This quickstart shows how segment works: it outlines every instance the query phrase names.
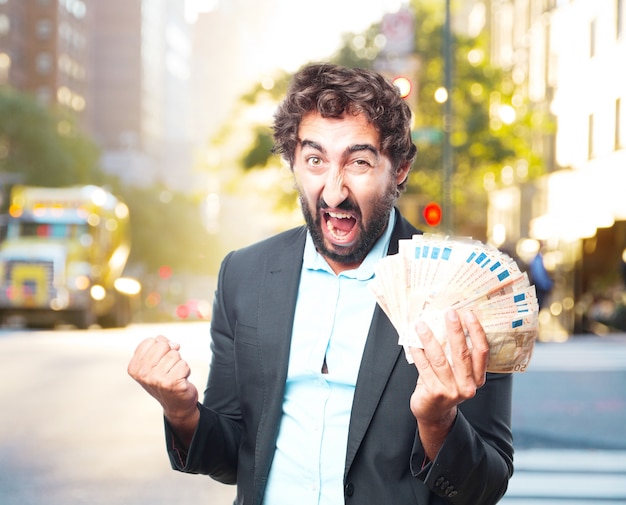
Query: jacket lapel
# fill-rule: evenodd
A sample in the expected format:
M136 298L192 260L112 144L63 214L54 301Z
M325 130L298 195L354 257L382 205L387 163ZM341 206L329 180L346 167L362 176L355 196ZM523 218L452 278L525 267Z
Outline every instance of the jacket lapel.
M403 351L402 347L398 345L398 335L393 325L378 305L375 309L358 375L351 416L349 430L345 473L347 474L370 423L394 366ZM398 250L398 239L409 238L418 231L401 217L400 213L396 210L397 221L390 242L388 254L396 254Z
M265 395L263 399L262 412L257 432L259 436L255 457L255 503L261 503L274 451L281 419L285 385L288 369L291 339L306 232L303 226L295 234L287 234L283 244L277 248L267 257L264 265L260 265L263 277L258 304L258 331L259 353L258 368L263 378Z

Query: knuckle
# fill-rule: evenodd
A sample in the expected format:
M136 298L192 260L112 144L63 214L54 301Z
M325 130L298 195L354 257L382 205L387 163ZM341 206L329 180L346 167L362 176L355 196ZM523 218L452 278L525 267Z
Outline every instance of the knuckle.
M462 348L456 350L456 354L458 358L459 358L463 361L468 361L472 359L472 352L467 346L463 346Z
M445 355L437 355L430 360L432 365L435 367L440 368L448 365L448 361Z
M474 397L476 394L477 390L476 385L472 383L468 383L463 389L462 394L466 399L470 399Z

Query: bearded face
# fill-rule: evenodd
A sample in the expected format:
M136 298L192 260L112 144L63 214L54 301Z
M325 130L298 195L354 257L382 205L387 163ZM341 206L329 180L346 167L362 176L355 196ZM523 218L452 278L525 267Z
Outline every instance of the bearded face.
M408 167L395 172L388 157L380 152L380 141L378 131L361 115L346 115L341 118L324 118L315 112L304 117L300 125L298 146L296 150L293 168L303 214L318 252L323 255L336 272L354 268L360 264L383 232L387 224L390 212L398 196L397 186L408 174Z

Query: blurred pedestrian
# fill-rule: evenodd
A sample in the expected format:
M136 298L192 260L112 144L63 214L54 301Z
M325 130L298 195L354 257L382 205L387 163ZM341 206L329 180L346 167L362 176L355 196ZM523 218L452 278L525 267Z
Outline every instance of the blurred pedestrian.
M168 450L173 468L186 472L207 474L221 482L237 484L236 504L296 505L353 503L357 505L495 504L503 495L512 472L511 375L486 373L488 343L481 325L472 314L465 319L471 349L456 311L446 312L446 324L452 359L449 363L442 347L423 323L415 325L425 348L410 350L415 365L408 364L392 325L366 288L379 258L398 251L398 240L419 232L401 216L394 204L405 185L416 151L411 138L411 112L393 85L376 72L317 63L299 70L274 118L275 151L285 157L294 175L306 224L226 256L220 270L211 326L212 362L203 402L199 404L197 388L188 381L190 369L179 353L179 346L160 335L140 343L129 365L129 374L163 405Z
M622 252L621 256L620 265L620 271L624 287L626 287L626 247Z
M544 307L550 294L552 291L554 286L554 282L544 264L544 259L541 248L540 248L529 264L529 279L535 286L540 311Z

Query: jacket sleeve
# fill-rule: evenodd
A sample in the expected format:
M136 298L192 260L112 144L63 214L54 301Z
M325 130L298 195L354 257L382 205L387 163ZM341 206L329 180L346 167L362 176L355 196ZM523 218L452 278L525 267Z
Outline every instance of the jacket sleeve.
M240 443L242 419L237 392L234 361L234 332L227 317L224 296L224 280L227 275L229 255L223 260L215 296L211 326L211 346L212 356L208 381L203 404L198 404L200 419L189 448L185 449L178 441L175 434L166 421L165 426L166 445L172 466L175 470L191 473L206 474L223 483L232 484L236 482L238 455Z
M434 461L426 463L426 455L417 434L411 464L413 474L424 482L431 491L440 498L436 503L444 503L470 505L478 504L485 505L497 503L506 491L509 480L513 472L513 452L511 428L511 408L512 374L487 374L487 381L474 398L461 405L452 429Z

